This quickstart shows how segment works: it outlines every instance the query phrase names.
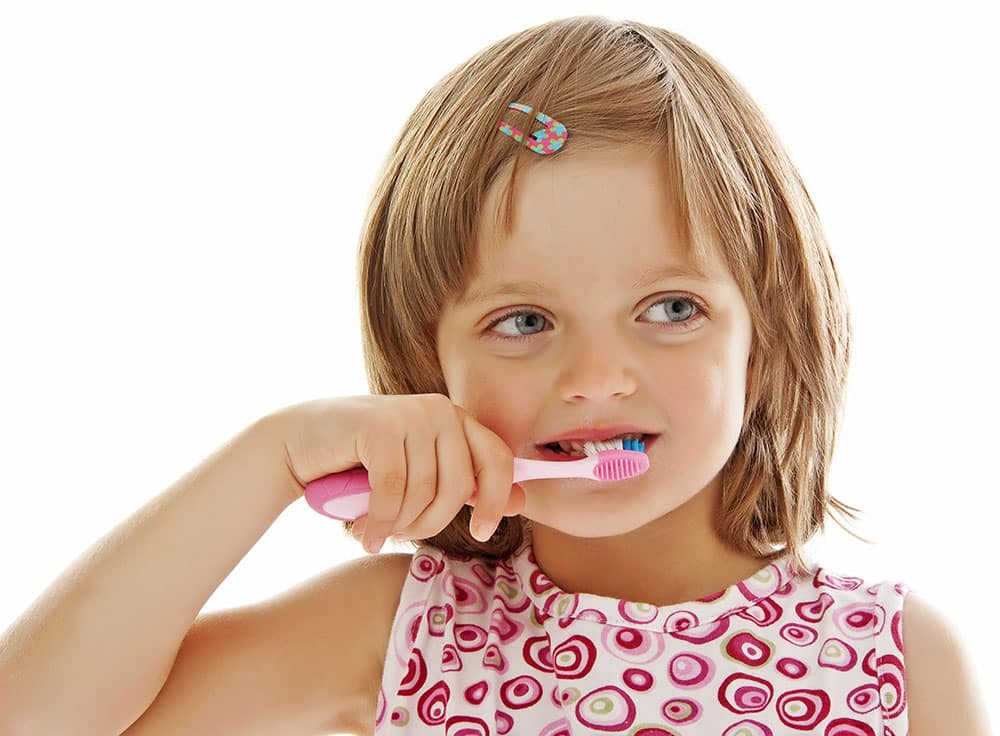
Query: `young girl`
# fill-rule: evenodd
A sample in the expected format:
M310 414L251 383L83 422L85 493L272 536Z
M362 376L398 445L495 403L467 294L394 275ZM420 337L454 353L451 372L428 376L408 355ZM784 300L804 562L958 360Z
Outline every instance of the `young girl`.
M833 511L853 516L826 488L850 355L849 310L808 191L763 115L736 81L706 53L675 33L639 23L580 16L528 28L485 49L447 75L418 105L393 146L365 223L359 255L364 347L373 395L322 399L283 408L257 421L111 532L61 576L0 639L0 733L485 734L905 734L986 732L967 662L948 623L899 582L872 582L826 569L804 558L803 547ZM367 468L373 488L368 515L346 527L374 553L391 534L415 541L415 551L356 560L261 604L198 616L213 591L310 480L359 465ZM512 483L513 457L557 460L598 449L621 435L640 437L651 464L645 474L618 482L558 478Z

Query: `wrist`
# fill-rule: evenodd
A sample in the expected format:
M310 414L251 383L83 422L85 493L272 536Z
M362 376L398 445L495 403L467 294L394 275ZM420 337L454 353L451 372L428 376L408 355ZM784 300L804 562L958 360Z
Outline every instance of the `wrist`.
M279 487L275 489L288 506L302 497L305 486L296 475L289 458L287 442L292 430L292 418L291 407L287 407L261 417L249 429L256 452L265 453L279 464Z

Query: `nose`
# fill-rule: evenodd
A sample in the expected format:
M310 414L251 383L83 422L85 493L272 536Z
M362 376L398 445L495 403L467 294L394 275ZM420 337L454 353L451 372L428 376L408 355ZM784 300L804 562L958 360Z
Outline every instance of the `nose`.
M561 362L556 387L557 392L567 401L586 399L599 401L611 398L621 398L632 394L636 389L636 380L632 368L634 356L621 337L614 334L614 329L606 330L594 330L586 335L578 335L571 343L567 343L559 358Z

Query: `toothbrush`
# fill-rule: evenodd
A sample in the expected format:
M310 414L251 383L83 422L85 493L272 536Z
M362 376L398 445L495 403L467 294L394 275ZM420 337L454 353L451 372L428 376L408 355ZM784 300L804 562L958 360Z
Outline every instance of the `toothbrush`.
M513 482L544 478L584 478L606 481L622 480L644 474L649 468L649 458L642 450L642 443L638 442L633 445L640 449L607 449L575 461L550 461L515 457L513 463ZM367 514L371 489L368 479L368 473L364 466L330 474L309 482L305 487L304 495L311 508L321 514L343 521L353 521Z

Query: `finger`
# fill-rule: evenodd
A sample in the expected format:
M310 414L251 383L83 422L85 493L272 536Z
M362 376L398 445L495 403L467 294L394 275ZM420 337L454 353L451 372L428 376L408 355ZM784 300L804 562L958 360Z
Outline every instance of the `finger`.
M429 426L425 429L409 432L405 440L407 467L407 477L406 490L401 508L389 531L391 533L404 533L411 524L420 517L432 503L436 495L439 469L435 444L435 431Z
M439 420L443 425L436 438L435 446L437 467L437 480L435 496L418 517L399 529L399 533L411 538L425 538L433 536L449 525L463 506L471 493L474 482L473 468L468 443L464 433L462 422L452 406L448 416Z
M403 432L381 432L382 437L377 437L370 447L359 448L362 461L368 469L371 491L364 535L364 546L369 552L373 552L374 543L384 539L398 514L406 488L407 470Z
M513 488L513 455L510 449L499 436L467 414L462 418L471 453L477 487L475 503L470 525L473 536L480 541L488 541L505 514Z
M523 514L526 506L526 492L519 483L512 483L510 496L504 509L502 516L507 517L517 516ZM474 491L473 496L465 503L475 509L476 504L476 496Z
M439 473L438 486L438 493L447 497L450 501L446 510L445 524L450 523L458 511L465 505L475 489L475 475L470 446L464 430L463 422L459 416L455 415L451 429L438 436Z
M363 533L367 523L367 515L357 518L352 524L351 534L355 540L360 541L362 540Z

